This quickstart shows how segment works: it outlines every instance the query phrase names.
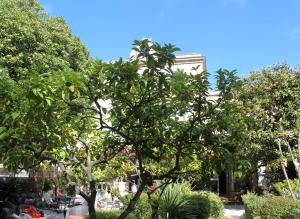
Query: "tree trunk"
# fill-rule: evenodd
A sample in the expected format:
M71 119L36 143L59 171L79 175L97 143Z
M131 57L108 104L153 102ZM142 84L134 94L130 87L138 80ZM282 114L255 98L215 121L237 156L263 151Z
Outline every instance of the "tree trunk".
M118 218L119 219L124 219L133 211L134 211L136 205L146 185L145 180L143 180L138 189L136 193L132 199L130 201L127 207Z
M80 192L79 194L87 201L89 214L89 219L96 219L95 202L96 196L96 192L95 183L94 181L90 181L89 184L90 196L81 191Z
M90 199L88 203L88 204L90 219L96 219L95 202L96 195L97 191L96 190L95 183L94 181L90 181L89 185L90 187Z
M289 191L293 199L296 200L296 197L295 196L292 188L287 174L286 169L283 162L281 162L281 166L284 173L285 178L287 182Z
M282 159L284 158L281 146L281 143L279 139L278 143L278 147L281 155L281 162L280 160L281 165L285 178L287 182L289 191L293 199L296 200L294 193L289 180L286 170L284 163Z
M298 132L298 142L297 146L298 150L298 167L297 171L298 175L298 180L300 184L300 132Z
M89 215L89 219L96 219L96 213L94 203L91 199L89 202L88 200L88 207Z
M256 168L255 173L254 171L251 175L251 188L252 192L256 192L258 189L258 171Z
M229 168L226 172L226 193L227 197L231 197L233 196L234 188L234 183L233 172L232 168Z

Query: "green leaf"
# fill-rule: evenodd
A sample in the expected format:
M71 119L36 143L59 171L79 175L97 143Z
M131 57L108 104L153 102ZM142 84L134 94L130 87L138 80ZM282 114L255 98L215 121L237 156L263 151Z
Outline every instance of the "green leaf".
M63 100L67 99L66 98L64 90L63 92L62 90L61 95Z
M61 159L65 159L67 155L68 154L64 151L60 151L59 154L59 155Z
M21 114L18 112L13 112L11 115L11 116L14 122L19 116Z
M3 131L0 135L0 140L4 140L6 138L10 135L10 132L8 131L4 132Z
M70 85L72 86L69 86L69 90L72 92L74 92L75 88L74 85Z
M51 99L50 98L46 98L46 101L49 106L51 105Z

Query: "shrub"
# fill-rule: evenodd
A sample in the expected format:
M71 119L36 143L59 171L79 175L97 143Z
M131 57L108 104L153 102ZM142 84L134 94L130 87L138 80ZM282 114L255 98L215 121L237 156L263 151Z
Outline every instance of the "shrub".
M117 219L120 215L122 211L120 210L101 210L96 212L97 218L98 219ZM125 218L129 219L137 219L134 215L130 214L130 215ZM88 216L86 216L87 219L90 217Z
M277 196L273 196L275 197L267 198L262 204L260 211L260 215L262 219L266 219L273 218L271 219L291 218L300 218L300 213L299 215L300 207L300 202L289 198Z
M211 192L207 191L202 191L200 192L192 192L187 199L189 203L188 207L188 211L194 216L192 218L202 219L211 218L215 218L215 219L219 218L223 218L223 213L224 207L222 202L220 198L215 194Z
M300 202L287 197L278 196L274 196L260 197L250 193L243 196L243 200L245 205L245 219L252 219L256 217L263 219L278 219L282 218L289 219L293 219L300 218Z
M134 211L132 213L136 218L141 219L150 219L152 214L152 209L146 193L142 193ZM132 193L120 199L124 205L125 206L127 206L132 198L133 198L134 194L132 194Z
M278 194L282 196L289 197L291 196L290 191L289 193L288 185L286 180L283 180L285 181L275 183L273 186L273 187ZM297 178L293 180L289 180L290 183L293 191L297 199L300 200L300 184Z
M191 190L186 190L186 186L184 184L174 183L175 184L170 184L165 187L162 194L158 199L157 201L158 207L158 213L160 217L167 219L184 219L192 218L192 215L188 207L189 203L187 199L187 195L190 191ZM159 189L158 193L162 193Z
M151 203L154 208L158 207L158 214L160 218L173 219L201 219L214 218L216 219L223 218L223 211L224 207L222 203L220 198L215 194L211 192L207 191L196 192L192 192L189 185L185 183L174 183L166 186L163 190L161 189L152 195L151 196ZM159 195L163 192L160 198Z
M245 216L244 214L245 219L252 219L255 217L260 216L260 209L264 201L264 198L262 197L256 196L256 195L252 193L248 193L248 194L242 196L242 197L244 203L245 209Z
M114 219L118 218L118 217L121 213L121 211L119 210L100 210L102 211L97 211L97 218L106 219Z

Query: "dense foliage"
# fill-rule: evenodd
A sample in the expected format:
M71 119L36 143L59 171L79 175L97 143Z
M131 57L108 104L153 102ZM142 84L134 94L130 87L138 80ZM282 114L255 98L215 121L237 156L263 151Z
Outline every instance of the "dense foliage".
M191 219L201 218L205 219L206 218L223 218L223 214L224 206L220 198L215 194L211 192L207 191L192 191L189 185L185 183L172 183L168 184L155 192L151 197L152 212L153 212L152 218L156 216L163 218Z
M62 17L53 17L46 14L40 4L34 0L30 1L26 0L2 0L0 3L0 55L0 66L6 68L11 78L18 79L29 76L33 73L41 74L64 70L65 71L70 70L83 71L87 63L88 51L78 38L73 36L71 30Z
M291 160L288 150L287 143L290 143L293 151L296 152L296 143L298 136L299 127L300 91L299 82L300 72L296 69L294 69L287 65L277 65L251 74L245 78L245 82L238 99L242 106L243 116L247 122L247 131L243 133L247 139L245 143L246 148L245 152L254 169L261 165L270 166L271 164L278 165L283 161L279 152L278 145L278 141L282 142L283 155L286 159ZM274 181L279 179L270 179Z
M287 180L283 180L285 181L278 182L273 185L273 187L279 196L280 195L286 197L291 197L291 195L288 186ZM300 200L300 184L298 180L296 179L292 180L289 180L291 186L296 198L299 200Z
M300 214L300 202L289 198L279 196L275 196L269 195L265 197L261 196L257 196L253 194L248 194L243 196L243 201L245 205L245 218L248 219L252 218L259 217L263 219L272 218L276 219L285 218L289 218L294 219L299 218Z
M120 216L121 212L121 210L101 210L96 212L97 216L96 218L99 219L116 219ZM131 214L129 215L128 215L126 219L140 219L135 216ZM86 215L86 219L88 219L91 217L87 216Z
M14 171L50 165L57 165L70 185L85 184L91 191L80 193L88 202L91 218L95 218L94 204L96 193L95 182L111 179L117 177L124 178L133 173L139 175L140 183L139 190L126 201L127 206L119 218L124 218L133 211L135 216L139 217L156 213L165 218L188 217L187 206L196 209L202 217L221 217L222 206L217 197L209 193L185 194L180 186L168 185L160 195L153 194L152 201L148 203L144 191L155 180L169 180L174 182L180 177L193 181L200 181L227 171L229 185L227 191L233 192L233 177L244 177L245 181L253 178L259 166L265 166L270 173L269 182L275 182L284 178L278 172L278 166L282 169L287 182L274 185L279 194L286 196L290 193L293 198L300 195L293 181L289 181L285 163L292 163L298 176L297 185L300 179L300 169L295 162L300 159L300 125L299 121L300 98L299 71L286 65L278 65L252 73L243 80L238 78L235 71L219 70L216 75L217 79L218 98L213 101L209 98L210 86L207 72L202 72L196 75L180 70L172 70L178 48L170 44L161 45L147 39L133 42L136 55L127 60L120 59L110 63L90 59L86 48L78 38L74 36L65 21L60 17L50 17L36 0L1 0L0 5L0 123L0 162ZM259 209L264 199L258 199L254 196L246 196L245 201L250 200L247 209ZM275 198L270 201L275 205L282 201ZM262 210L247 211L251 215ZM272 174L273 167L277 170L276 174ZM210 205L204 205L207 199ZM266 205L265 209L273 208Z
M189 195L187 199L189 203L188 211L192 213L193 214L193 218L209 218L220 219L224 217L223 213L224 207L224 206L220 198L215 194L211 192L207 191L201 191L199 192L193 192Z
M152 214L152 209L149 198L148 197L146 193L142 193L139 200L138 201L134 210L131 214L135 216L137 217L135 218L142 218L146 219L151 218ZM126 196L121 198L122 203L126 206L127 206L132 198L133 198L134 194L131 193Z

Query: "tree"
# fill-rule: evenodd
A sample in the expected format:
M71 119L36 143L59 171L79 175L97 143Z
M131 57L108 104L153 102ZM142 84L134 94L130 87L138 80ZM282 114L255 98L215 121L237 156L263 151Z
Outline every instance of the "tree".
M197 75L181 71L173 72L171 68L175 57L173 53L177 49L168 44L163 46L147 40L133 42L138 55L129 61L122 60L109 64L98 63L94 70L95 77L91 81L93 86L86 90L97 92L91 96L98 111L99 126L101 130L108 130L109 146L114 145L120 150L129 149L131 153L130 159L133 163L137 163L139 176L141 180L139 188L120 218L125 218L135 207L136 203L145 187L155 179L175 179L181 174L185 159L202 150L207 146L207 140L206 131L210 130L207 123L211 118L217 106L210 102L207 97L209 86L207 72ZM227 86L231 87L231 82L228 78L229 73L219 80L226 80ZM104 102L109 102L109 106L105 106ZM183 115L187 119L182 119Z
M82 43L79 38L73 36L71 30L66 23L63 18L50 16L44 12L40 4L34 0L30 1L26 0L2 0L0 3L0 55L0 67L6 68L11 78L18 79L28 76L35 72L40 74L58 71L66 71L70 70L79 71L83 71L87 63L88 55L87 49Z
M245 84L238 98L241 102L243 106L244 116L247 120L247 130L246 134L247 140L246 146L249 158L252 162L254 171L260 165L266 166L277 165L281 166L284 172L285 169L283 164L285 160L295 160L296 156L299 127L299 90L299 71L286 65L277 65L258 72L251 73L245 80Z
M86 152L79 157L87 160L82 161L75 157L78 153L67 154L66 159L78 160L87 177L90 189L90 195L80 193L88 201L90 214L94 218L95 182L92 176L95 165L105 165L112 158L127 151L131 155L126 158L132 163L138 165L138 171L141 182L137 192L120 218L125 218L135 207L136 203L145 187L155 179L176 178L180 174L181 158L195 148L200 146L199 133L209 114L210 105L206 99L208 88L207 78L205 74L195 76L181 72L172 72L171 67L175 58L173 53L177 49L170 45L161 46L154 42L144 40L135 42L136 49L138 54L136 58L128 61L119 60L113 63L104 63L97 61L93 63L90 71L86 76L84 87L77 86L75 82L69 84L79 91L78 95L68 95L67 105L77 110L78 119L74 118L81 124L88 124L97 122L97 125L82 126L77 139L82 145ZM94 144L91 140L91 133L95 136L101 136L102 144ZM179 116L190 113L189 119L182 121ZM153 167L153 163L160 164L165 167L158 170Z
M243 114L242 107L237 98L243 85L242 80L237 77L235 70L231 71L224 69L219 69L217 72L217 87L219 98L216 106L217 108L212 115L209 126L211 135L208 139L211 145L212 155L208 155L205 160L211 161L212 168L219 176L223 170L226 172L226 193L230 198L234 190L234 175L238 176L248 168L249 164L245 155L244 147L245 141L244 135L246 126L245 122L245 118Z
M0 119L0 135L2 156L0 161L4 163L9 163L12 169L16 169L24 167L28 168L33 162L31 155L37 152L34 148L40 148L40 154L50 145L56 145L56 141L61 138L57 134L60 129L59 121L56 113L58 105L52 104L54 99L50 96L56 91L50 82L51 75L61 76L62 72L71 71L82 71L86 67L88 60L88 53L86 48L77 37L72 36L70 29L62 18L58 17L52 17L45 13L40 5L37 1L15 0L4 0L0 2L0 17L1 21L0 26L0 81L1 85L0 90L1 102ZM50 133L51 129L57 131L55 135ZM17 161L21 160L24 165L20 166ZM18 142L21 138L23 143ZM45 146L36 146L36 144L41 145ZM27 154L27 158L23 155Z
M72 172L87 180L89 187L89 193L80 192L88 202L91 219L96 218L94 206L96 192L95 183L95 173L104 169L111 164L113 159L123 159L132 165L128 168L137 168L141 182L137 192L120 218L124 218L131 212L145 187L155 179L175 179L186 171L186 161L195 160L195 156L209 146L209 133L215 131L209 128L208 122L216 108L207 98L209 86L206 72L195 76L181 71L173 72L171 68L174 62L176 48L169 44L162 46L156 43L145 40L135 42L137 56L128 61L120 60L113 63L105 63L96 60L88 62L88 52L78 38L73 37L70 30L62 18L48 16L36 1L14 0L5 0L0 2L0 51L1 55L0 60L1 73L0 82L0 94L2 107L0 111L0 141L1 161L12 170L33 168L43 162L58 165L70 183L75 184ZM184 115L187 119L183 120Z
M79 192L88 202L90 217L96 218L94 206L96 193L95 182L95 173L106 168L113 159L122 157L138 169L140 180L139 188L120 218L124 218L133 210L143 190L155 179L177 179L178 175L184 174L185 161L190 159L193 155L201 153L210 144L208 132L215 131L208 128L212 114L217 107L207 99L209 85L206 71L198 75L193 75L182 71L172 72L171 67L175 58L174 53L177 49L168 44L163 46L147 40L141 40L134 43L137 56L128 61L120 60L113 63L104 63L100 61L92 61L88 71L81 73L71 72L56 74L33 74L30 78L23 81L27 92L26 95L19 93L14 94L11 85L9 95L21 98L25 107L22 117L18 117L18 122L12 122L14 133L2 139L1 148L6 151L5 158L6 164L15 167L23 167L27 168L46 159L59 166L70 183L75 183L71 170L87 180L89 187L89 193ZM12 83L17 83L13 80L2 79L3 84ZM27 113L34 108L36 113ZM226 74L221 80L227 80ZM12 110L8 109L5 115ZM25 157L30 158L25 161Z
M0 120L0 139L4 142L3 147L3 155L0 162L15 164L10 166L14 169L21 167L15 161L24 157L24 153L29 156L23 160L24 167L28 167L32 161L29 155L34 152L35 144L43 144L45 149L49 144L44 142L52 141L49 137L49 126L53 126L57 118L54 113L57 109L51 103L54 98L47 94L48 90L54 93L53 88L48 79L49 76L55 74L59 75L67 71L81 71L86 67L88 60L88 53L86 48L77 37L72 36L70 29L62 18L58 17L52 17L45 13L40 5L37 1L15 0L4 0L0 2L0 55L1 86L0 89L1 103ZM27 136L27 142L20 144L13 143L14 139L23 138L25 142L24 136ZM28 147L31 148L31 152L19 150L13 151L17 147L24 148ZM59 130L59 123L55 129ZM55 139L60 139L57 134ZM48 85L47 89L44 85ZM8 156L10 152L12 156ZM7 141L8 136L10 140Z

